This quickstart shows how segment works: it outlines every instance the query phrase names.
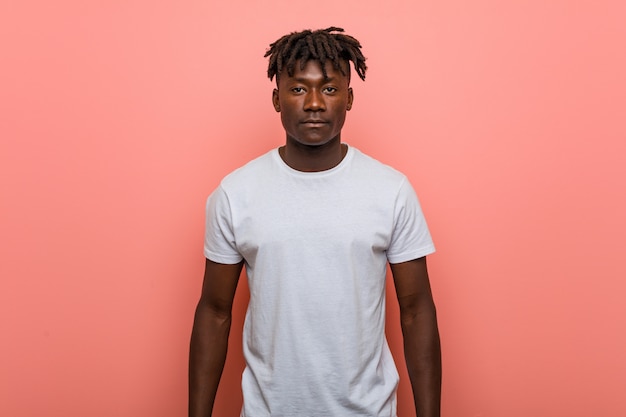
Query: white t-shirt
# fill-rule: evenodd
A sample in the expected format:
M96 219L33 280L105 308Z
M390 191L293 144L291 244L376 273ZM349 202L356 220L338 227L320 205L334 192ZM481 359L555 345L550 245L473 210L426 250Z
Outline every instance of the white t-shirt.
M387 262L398 263L422 257L435 250L416 195L406 177L397 171L350 147L342 162L332 169L320 172L299 172L286 165L275 149L243 166L226 177L208 199L204 254L211 261L230 264L245 260L250 292L250 300L245 320L243 341L246 366L242 379L244 402L241 417L303 417L396 416L396 391L398 375L385 338L385 282Z

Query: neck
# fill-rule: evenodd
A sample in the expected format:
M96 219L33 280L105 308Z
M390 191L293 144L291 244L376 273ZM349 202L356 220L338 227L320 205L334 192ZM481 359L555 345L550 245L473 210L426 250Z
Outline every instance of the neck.
M339 136L325 144L317 146L309 146L301 144L288 138L285 146L279 148L279 154L285 163L292 168L299 171L308 172L318 172L327 170L336 166L342 161L346 154L348 149L347 145L342 144Z

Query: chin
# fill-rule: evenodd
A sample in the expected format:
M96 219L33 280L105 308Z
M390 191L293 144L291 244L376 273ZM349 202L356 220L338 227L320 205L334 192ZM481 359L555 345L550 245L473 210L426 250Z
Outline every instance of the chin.
M319 141L297 141L297 143L304 146L313 147L318 147L326 145L332 142L332 140L321 140Z

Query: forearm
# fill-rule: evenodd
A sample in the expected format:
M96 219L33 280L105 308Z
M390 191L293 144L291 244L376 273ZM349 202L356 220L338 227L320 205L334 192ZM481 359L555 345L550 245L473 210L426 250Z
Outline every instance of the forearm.
M418 417L440 417L441 387L441 357L440 342L434 305L429 305L416 312L404 313L402 319L402 329L404 337L404 348L407 367L413 390L416 412Z
M200 302L196 310L190 345L189 376L189 417L207 417L211 416L214 402L226 357L231 320L230 314L218 314Z

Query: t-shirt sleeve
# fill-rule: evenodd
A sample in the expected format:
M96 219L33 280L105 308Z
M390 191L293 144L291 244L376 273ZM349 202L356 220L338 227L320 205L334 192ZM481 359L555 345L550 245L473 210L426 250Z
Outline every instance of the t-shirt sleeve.
M387 253L387 258L390 263L399 263L408 261L425 256L434 252L435 248L419 202L415 192L407 179L405 178L399 190L396 200L394 210L394 225L390 243Z
M212 261L225 264L235 264L241 261L243 258L237 249L233 228L231 208L229 202L228 197L222 188L218 187L207 199L206 207L204 249L204 254L206 258Z

